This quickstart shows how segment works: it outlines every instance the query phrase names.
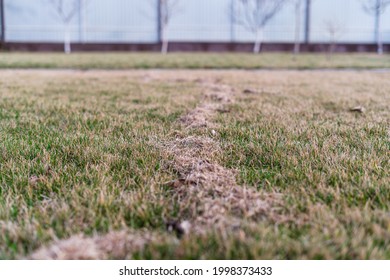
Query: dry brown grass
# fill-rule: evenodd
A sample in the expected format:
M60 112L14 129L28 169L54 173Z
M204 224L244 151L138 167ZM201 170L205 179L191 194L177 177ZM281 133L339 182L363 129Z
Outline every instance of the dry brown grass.
M166 158L174 158L169 165L180 175L178 179L170 183L176 194L174 195L180 206L181 217L190 220L192 225L191 233L203 233L218 228L224 230L238 229L244 221L272 217L275 222L279 217L272 205L277 201L277 195L267 196L262 195L252 188L237 185L235 172L225 168L215 162L216 154L222 152L217 142L207 136L191 136L165 143L161 147L167 154ZM218 84L202 83L206 91L202 103L184 116L180 120L184 128L198 129L205 127L209 129L216 129L219 127L214 122L214 116L224 108L234 103L234 90L229 86Z
M93 237L87 237L80 235L70 237L69 239L56 242L50 246L38 250L31 255L31 259L42 260L89 260L114 259L131 259L133 254L142 252L146 246L150 246L154 244L165 244L174 243L175 239L163 233L153 233L143 230L133 232L127 231L111 232L105 235Z

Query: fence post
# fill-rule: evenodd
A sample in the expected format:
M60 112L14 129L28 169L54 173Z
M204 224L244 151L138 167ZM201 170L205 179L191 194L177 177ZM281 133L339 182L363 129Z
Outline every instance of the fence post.
M4 0L0 0L0 22L1 28L0 43L2 46L5 42L5 17L4 4Z
M311 0L306 0L305 20L305 42L307 45L310 41L310 37L311 17Z
M161 23L162 17L161 19L162 15L161 7L162 9L161 0L156 0L157 2L157 39L158 43L161 43L162 41L162 21Z
M235 6L235 0L231 0L230 15L230 36L231 42L234 42L235 40L235 22L234 18Z

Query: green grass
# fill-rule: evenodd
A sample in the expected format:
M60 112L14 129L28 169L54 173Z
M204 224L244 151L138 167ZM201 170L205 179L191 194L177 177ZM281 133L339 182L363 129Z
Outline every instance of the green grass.
M190 107L197 95L192 85L164 86L157 84L140 85L137 81L124 75L54 75L36 77L30 74L23 74L16 76L4 74L0 80L1 93L0 114L0 231L0 258L14 258L18 254L25 254L35 249L43 242L50 240L55 236L64 238L80 232L91 234L95 232L103 233L126 225L132 228L164 228L163 218L170 200L164 201L165 193L158 191L150 194L150 188L161 188L162 183L171 179L169 173L163 171L160 162L159 152L148 143L152 134L164 138L170 131L170 127L185 108L176 104L185 92ZM28 182L32 176L39 177L38 182Z
M164 183L177 177L176 171L167 165L166 153L153 144L153 140L166 141L180 137L195 135L201 136L209 130L186 130L180 126L178 119L201 101L205 88L201 81L208 80L215 84L227 84L236 90L235 101L228 113L218 113L215 120L219 127L215 139L224 151L211 159L227 168L236 169L238 182L263 192L277 192L282 194L281 212L285 219L276 224L266 219L255 224L247 224L238 232L211 232L206 235L189 235L174 243L151 243L132 257L144 259L258 259L390 259L390 169L389 100L390 77L389 73L357 72L311 72L277 71L273 72L217 71L26 71L2 71L0 81L0 259L11 259L25 257L44 245L82 233L88 236L126 229L152 231L166 236L165 219L177 217L180 201ZM348 109L358 105L366 107L366 114L351 113ZM251 89L253 93L244 95L244 89Z
M75 53L68 55L57 53L0 53L0 68L6 69L19 68L61 68L84 69L151 69L155 68L170 69L317 69L321 68L330 69L339 69L354 68L359 69L390 68L390 55L384 55L380 56L373 54L336 54L331 57L326 54L306 54L296 55L285 53L268 53L256 55L243 53L239 54L235 54L223 53L219 54L213 53L175 53L166 55L162 55L157 53Z

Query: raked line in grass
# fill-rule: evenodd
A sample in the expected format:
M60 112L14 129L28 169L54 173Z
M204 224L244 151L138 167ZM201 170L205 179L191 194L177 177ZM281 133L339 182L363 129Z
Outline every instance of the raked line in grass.
M180 217L185 220L185 226L183 230L192 233L204 233L212 229L239 229L244 222L257 221L265 219L280 222L287 217L280 215L277 205L281 203L281 196L275 193L269 194L261 193L250 187L238 185L236 181L236 172L220 165L213 160L217 155L222 153L221 148L216 140L208 136L203 136L204 134L217 135L218 125L213 121L219 112L229 112L229 106L234 103L234 91L230 86L204 83L206 90L203 102L198 106L180 119L182 128L193 130L206 131L202 136L189 136L162 143L155 142L162 152L166 154L165 158L171 159L168 164L179 174L179 178L169 183L174 190L174 196L180 207Z

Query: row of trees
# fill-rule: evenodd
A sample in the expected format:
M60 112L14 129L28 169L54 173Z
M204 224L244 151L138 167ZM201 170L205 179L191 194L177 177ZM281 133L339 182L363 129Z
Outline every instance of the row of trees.
M254 42L255 40L253 51L255 53L259 53L261 49L261 45L263 41L263 32L265 27L268 23L283 7L287 2L291 2L295 4L295 14L296 20L295 25L295 45L294 50L297 54L300 50L300 39L301 23L303 2L307 2L307 10L309 10L309 5L312 0L232 0L232 4L231 8L228 12L233 23L237 24L242 26L254 35ZM178 14L183 9L180 9L180 4L181 0L157 0L158 6L159 39L162 43L161 53L167 53L168 49L168 43L167 30L172 18Z
M302 20L304 10L306 11L306 21L305 28L307 37L309 33L310 9L310 5L313 0L232 0L232 8L228 11L234 24L240 25L253 34L254 38L254 44L253 53L260 53L263 40L264 29L274 16L279 13L286 4L291 3L295 6L295 37L294 52L299 53L300 49ZM81 15L82 11L89 5L93 5L93 0L47 0L53 8L64 26L64 52L71 53L70 25L76 15ZM149 0L155 5L157 1L157 18L159 40L162 44L161 53L168 53L168 40L167 31L173 18L183 11L181 5L183 0ZM382 15L385 11L386 7L390 5L390 0L360 0L362 4L363 9L375 18L375 38L378 48L378 54L383 54L383 44L381 36L381 19ZM335 22L329 21L326 24L332 42L334 42L336 34L340 28ZM5 35L3 30L2 35ZM304 5L307 7L303 9Z

